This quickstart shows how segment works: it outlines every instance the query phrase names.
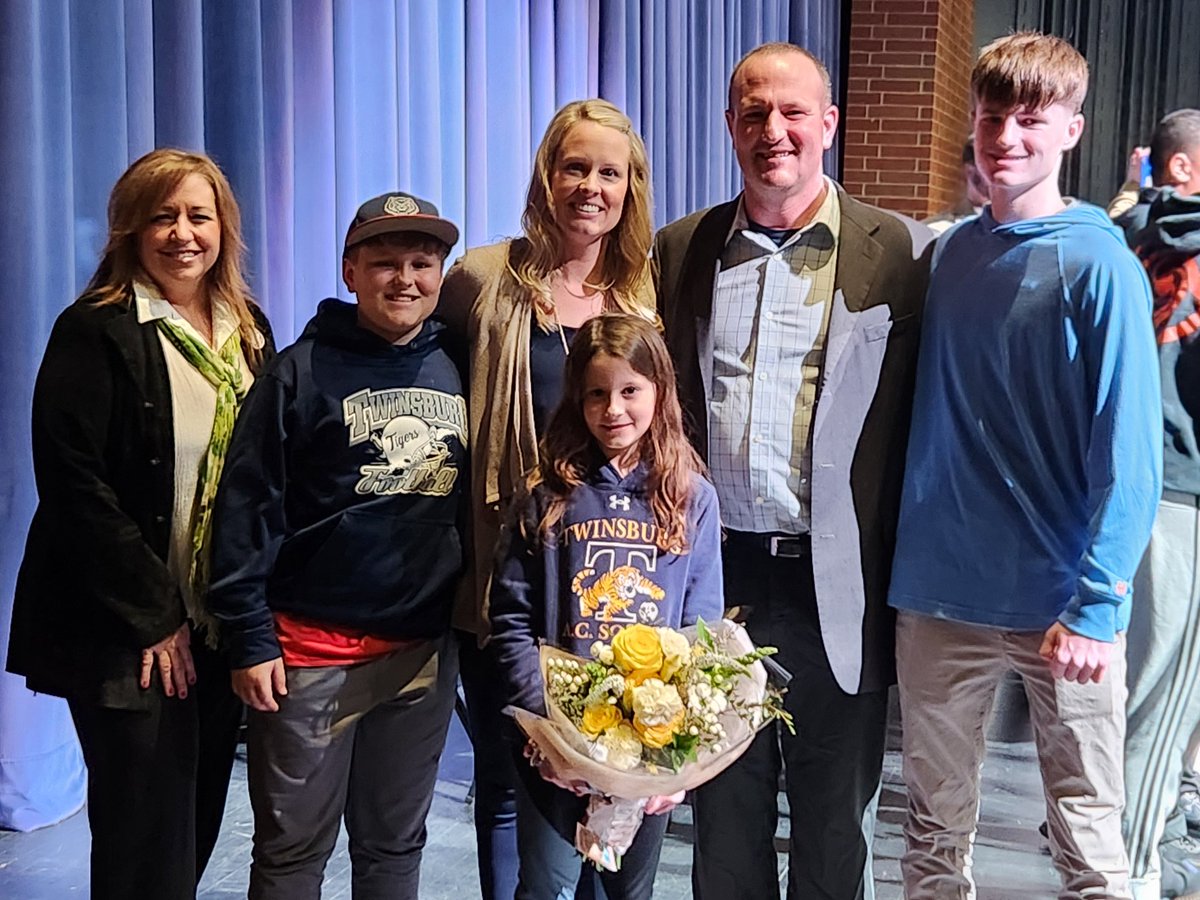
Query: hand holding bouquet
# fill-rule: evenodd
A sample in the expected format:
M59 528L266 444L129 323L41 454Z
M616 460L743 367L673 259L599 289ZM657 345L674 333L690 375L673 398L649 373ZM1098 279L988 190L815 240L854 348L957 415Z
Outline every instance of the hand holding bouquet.
M791 724L776 695L770 691L760 659L775 652L773 648L755 649L742 627L724 620L710 628L702 622L683 631L632 624L617 634L611 645L593 643L590 661L544 645L541 654L548 719L519 709L512 712L539 757L560 780L587 784L596 795L577 837L579 848L598 863L614 869L637 829L646 799L694 788L716 776L744 752L757 730L774 717Z

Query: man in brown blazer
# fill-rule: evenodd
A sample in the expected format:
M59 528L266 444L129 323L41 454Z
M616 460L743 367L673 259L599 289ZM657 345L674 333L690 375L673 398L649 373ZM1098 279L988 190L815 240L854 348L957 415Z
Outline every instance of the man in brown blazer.
M709 463L728 533L724 550L726 606L743 608L754 641L779 647L778 661L795 676L784 704L795 719L796 733L766 728L740 762L696 793L693 886L697 900L762 900L779 894L774 846L779 768L785 771L792 827L787 898L849 900L871 896L869 846L884 749L887 687L894 681L893 620L886 601L910 415L922 303L928 279L928 229L852 199L822 172L822 154L833 141L838 121L827 70L814 56L791 44L766 44L748 53L732 72L726 118L746 187L741 196L662 228L655 243L659 303L694 444Z

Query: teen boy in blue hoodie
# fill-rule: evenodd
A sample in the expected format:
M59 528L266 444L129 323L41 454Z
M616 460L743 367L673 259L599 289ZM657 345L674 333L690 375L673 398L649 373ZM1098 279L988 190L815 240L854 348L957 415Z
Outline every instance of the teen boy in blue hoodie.
M353 896L416 900L426 818L454 698L457 663L449 630L453 595L462 562L459 523L466 456L466 408L458 372L441 346L441 324L429 319L438 299L444 261L459 232L428 202L396 192L362 204L345 240L343 278L358 304L325 299L297 343L281 353L247 398L230 446L215 513L211 604L230 650L234 691L249 705L248 777L255 827L249 898L316 898L343 816L349 832Z
M1079 142L1088 73L1083 56L1058 38L1022 32L986 46L972 74L976 159L990 185L990 206L947 233L937 248L926 307L890 601L898 609L897 662L904 721L904 772L909 799L902 870L908 900L974 896L971 866L985 723L998 679L1011 668L1022 676L1028 696L1045 788L1051 852L1068 896L1129 898L1129 876L1121 829L1125 684L1123 633L1129 620L1132 578L1149 537L1161 485L1161 401L1148 286L1140 266L1102 209L1063 200L1058 185L1062 156Z

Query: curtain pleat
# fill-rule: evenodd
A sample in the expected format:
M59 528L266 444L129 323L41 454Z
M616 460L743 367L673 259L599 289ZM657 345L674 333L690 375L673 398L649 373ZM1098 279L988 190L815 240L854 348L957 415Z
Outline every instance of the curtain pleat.
M22 9L5 8L5 25L0 30L0 160L6 211L0 218L0 238L10 299L6 306L0 372L5 387L0 414L0 521L7 523L0 535L0 663L6 658L9 612L26 530L35 501L29 431L33 378L51 323L76 287L75 271L87 240L77 240L77 228L86 234L103 215L103 206L77 214L74 197L89 193L75 184L72 103L71 13L66 0L49 1ZM82 805L85 786L82 759L66 707L61 701L26 691L23 680L0 671L0 826L24 831L65 818ZM124 134L124 119L115 119L105 130ZM124 89L116 99L123 104Z

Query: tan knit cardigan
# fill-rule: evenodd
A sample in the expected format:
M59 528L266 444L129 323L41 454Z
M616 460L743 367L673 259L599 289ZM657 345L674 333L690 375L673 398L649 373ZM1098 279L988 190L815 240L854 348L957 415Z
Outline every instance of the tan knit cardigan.
M502 516L525 476L538 462L529 362L533 301L528 290L513 279L506 266L510 251L521 239L471 249L454 264L444 280L437 311L457 338L465 341L469 349L469 450L471 462L471 532L469 540L468 571L455 608L454 625L485 638L489 629L488 596Z

